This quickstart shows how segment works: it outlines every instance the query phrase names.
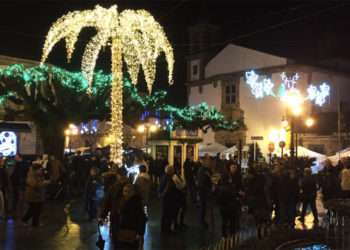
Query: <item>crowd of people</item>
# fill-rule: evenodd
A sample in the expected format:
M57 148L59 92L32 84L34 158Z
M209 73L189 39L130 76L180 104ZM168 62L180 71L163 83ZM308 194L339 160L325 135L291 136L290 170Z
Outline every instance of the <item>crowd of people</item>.
M241 214L246 212L254 218L258 237L262 238L271 225L294 227L296 217L303 223L309 206L314 218L314 223L318 224L318 214L316 200L320 192L324 201L337 198L350 198L350 165L348 161L339 162L338 166L332 166L329 161L319 174L312 174L311 169L297 161L292 164L290 158L276 159L270 164L254 163L245 172L241 169L237 159L233 157L227 160L220 157L211 157L207 155L195 162L190 156L182 165L179 159L174 160L174 165L169 165L166 159L160 155L153 159L146 155L133 161L139 167L136 175L130 174L127 167L119 167L109 162L104 154L95 154L87 158L78 151L75 155L67 156L62 162L54 157L43 156L29 163L25 161L17 154L12 167L8 167L8 160L0 159L0 216L18 218L26 226L30 221L33 227L40 227L40 217L45 199L55 199L61 196L69 199L73 196L83 198L88 221L101 223L110 222L110 229L113 246L136 248L142 243L152 199L161 199L161 209L160 227L163 234L171 234L188 229L189 225L185 215L191 202L198 211L198 223L206 230L215 220L213 210L219 208L221 218L222 237L235 235L240 229Z

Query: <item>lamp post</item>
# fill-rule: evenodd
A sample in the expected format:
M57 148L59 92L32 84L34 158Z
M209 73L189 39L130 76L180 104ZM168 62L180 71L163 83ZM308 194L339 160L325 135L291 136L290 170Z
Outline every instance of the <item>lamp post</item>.
M147 145L147 138L153 133L157 132L159 128L159 126L155 124L151 123L144 123L137 126L137 132L145 136L145 140L144 144ZM143 144L143 139L142 142ZM142 138L144 138L143 136Z
M291 159L293 164L295 156L295 137L296 139L295 132L295 117L298 117L302 112L302 105L304 101L304 99L299 90L294 88L295 89L290 89L282 99L286 104L287 106L287 114L290 118L290 128L291 134L290 153Z
M68 128L64 131L66 137L67 143L68 148L69 146L69 153L73 152L72 151L71 144L71 136L74 136L78 134L78 128L73 124L69 124Z

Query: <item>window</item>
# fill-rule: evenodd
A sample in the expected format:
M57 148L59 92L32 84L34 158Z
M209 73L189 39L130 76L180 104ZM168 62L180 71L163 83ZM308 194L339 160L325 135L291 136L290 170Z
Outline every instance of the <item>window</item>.
M231 104L235 104L236 102L236 85L234 84L228 84L227 86L226 84L225 91L225 96L226 104L231 105Z
M190 80L193 81L199 80L200 76L200 60L194 60L192 61L191 61L189 66L190 74Z
M217 88L217 81L213 81L213 87L216 88Z
M192 75L197 75L198 73L198 65L193 65L192 68Z
M199 86L198 89L199 87L199 93L202 94L203 90L203 86Z

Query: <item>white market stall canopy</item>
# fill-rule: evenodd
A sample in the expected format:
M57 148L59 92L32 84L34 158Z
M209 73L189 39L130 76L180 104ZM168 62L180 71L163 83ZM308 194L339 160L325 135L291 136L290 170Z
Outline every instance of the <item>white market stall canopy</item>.
M217 143L213 142L215 143L205 143L207 144L201 143L199 145L199 156L204 156L207 154L210 156L215 156L219 153L221 153L226 150L227 150L227 147L221 144Z
M298 156L313 158L317 158L316 159L317 162L321 162L327 159L327 156L324 155L313 151L306 148L302 146L298 146Z
M350 147L349 147L347 148L346 148L338 152L334 155L333 156L329 156L328 159L331 161L332 165L336 165L340 159L350 157Z

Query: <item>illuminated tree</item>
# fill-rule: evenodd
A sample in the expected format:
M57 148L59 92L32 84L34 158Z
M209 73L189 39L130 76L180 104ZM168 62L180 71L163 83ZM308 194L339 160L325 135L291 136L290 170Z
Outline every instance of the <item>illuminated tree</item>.
M162 28L147 11L141 10L125 10L119 14L115 5L107 9L97 6L92 10L76 11L68 13L57 20L50 29L47 35L43 50L42 63L45 62L54 45L62 39L65 39L67 52L67 60L71 59L80 31L86 27L92 27L96 29L97 33L87 45L83 55L82 64L82 70L91 87L94 70L99 53L102 48L110 45L112 53L112 79L111 102L111 114L113 142L111 146L111 160L120 164L122 160L123 127L122 110L123 105L122 90L123 75L122 71L123 59L127 67L130 76L133 83L136 85L140 67L142 67L149 92L151 93L156 71L156 61L160 53L164 52L168 64L169 78L169 82L172 83L172 77L174 61L173 52L171 45L166 37Z

